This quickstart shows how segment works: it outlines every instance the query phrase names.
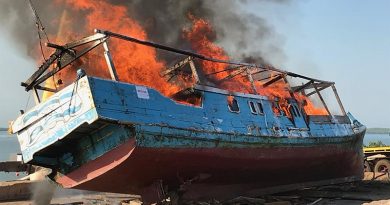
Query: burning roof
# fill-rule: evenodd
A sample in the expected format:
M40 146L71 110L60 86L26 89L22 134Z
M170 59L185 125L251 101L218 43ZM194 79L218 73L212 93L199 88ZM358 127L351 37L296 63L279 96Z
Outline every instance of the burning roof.
M328 82L277 69L270 65L235 62L231 62L230 57L225 50L214 42L217 35L214 28L208 20L197 16L190 12L185 13L191 24L181 31L181 37L194 52L187 51L153 43L148 40L148 35L143 27L134 19L128 15L127 7L101 0L97 1L84 0L80 1L55 2L59 4L64 4L73 11L86 12L84 25L78 32L83 34L97 27L116 32L98 30L95 35L63 45L48 43L49 47L56 49L54 53L45 61L34 75L23 84L27 90L40 89L47 91L55 91L75 80L75 69L82 67L87 67L89 75L109 78L111 73L107 72L106 66L115 66L116 73L114 79L126 82L145 85L160 91L163 95L171 97L196 83L200 83L214 86L234 92L238 92L260 94L279 101L282 106L287 98L293 98L301 102L308 114L326 114L330 112L323 101L324 107L318 109L308 97L317 93L322 102L322 98L318 91L334 85L332 82ZM56 43L63 43L74 38L73 29L69 29L72 25L73 18L65 9L59 22L60 27L56 37ZM170 56L161 53L157 49L164 50L192 57L185 62L179 61L184 57L176 55ZM183 64L172 68L166 59L175 59ZM292 78L299 78L303 84L292 86ZM190 71L183 69L185 63L190 63ZM168 80L164 74L168 70L172 71ZM304 93L307 89L314 89L314 92ZM108 10L112 11L109 16L104 12ZM193 72L195 66L197 67L195 77ZM67 65L70 69L62 70ZM123 40L130 41L136 43L123 42ZM105 58L100 57L104 51ZM40 84L46 82L45 87ZM44 96L48 96L46 91Z

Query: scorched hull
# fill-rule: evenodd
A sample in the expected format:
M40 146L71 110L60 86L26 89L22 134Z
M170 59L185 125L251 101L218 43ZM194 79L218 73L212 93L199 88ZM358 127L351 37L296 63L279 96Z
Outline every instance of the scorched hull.
M216 186L220 187L241 184L231 188L233 193L237 195L248 192L252 189L270 187L281 185L319 181L325 181L329 182L333 179L357 180L361 178L363 169L361 145L364 133L362 132L349 137L342 143L334 144L318 144L314 146L265 147L253 148L172 148L138 147L133 139L100 157L86 164L64 176L58 177L57 182L68 188L108 192L129 193L142 194L146 188L161 180L166 185L175 187L191 180L195 188L198 183L204 188ZM219 191L214 189L210 192L192 193L198 197L216 197L220 196L229 197L227 190ZM191 186L189 186L187 191L191 192Z

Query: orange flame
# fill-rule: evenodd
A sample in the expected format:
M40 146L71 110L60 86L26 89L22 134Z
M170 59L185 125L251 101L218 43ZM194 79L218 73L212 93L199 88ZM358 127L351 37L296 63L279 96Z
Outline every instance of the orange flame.
M156 54L156 49L137 44L127 43L120 43L118 39L112 39L109 43L115 66L120 81L128 82L145 85L157 90L166 96L170 96L182 89L175 85L169 83L159 75L160 71L165 67L165 63L157 59ZM74 0L64 1L57 0L56 3L60 4L64 4L74 11L87 13L85 21L84 27L74 32L69 24L61 24L60 32L56 36L60 38L57 42L72 39L72 33L77 33L83 35L87 35L95 28L101 28L107 30L113 30L119 33L123 33L141 39L147 39L147 35L141 26L135 21L127 16L127 9L123 6L110 4L104 0L91 1L89 0ZM82 62L86 60L81 59L72 65L72 69L65 69L58 74L64 81L68 83L75 80L75 69L79 66L83 67L85 63L92 64L88 69L87 73L91 72L95 75L99 76L108 77L108 72L106 68L106 63L103 58L99 58L94 56L99 51L102 57L103 49L87 54L87 58L93 56L93 60L90 58L88 62ZM80 22L80 19L75 19L71 16L68 16L67 22ZM53 88L53 83L48 80L48 85ZM110 11L108 15L107 11Z
M148 37L145 31L139 23L132 19L127 14L127 8L123 6L110 4L105 0L70 0L66 1L60 0L56 0L56 4L62 4L73 11L86 13L84 27L80 28L74 29L69 22L81 22L76 17L69 15L61 19L60 28L57 37L57 43L61 41L68 41L73 39L73 33L76 33L87 36L95 28L114 31L118 33L122 33L136 38L146 40ZM181 86L167 82L164 78L160 76L161 71L166 67L165 63L157 58L155 49L150 47L132 43L123 43L116 39L111 39L109 43L114 62L120 81L144 85L157 90L166 96L171 97L184 87L194 83L192 80L188 80ZM192 27L188 29L183 29L183 37L188 40L195 51L205 56L223 60L230 60L224 49L213 42L216 37L216 34L209 22L205 20L189 14L188 17L192 22ZM250 83L245 75L241 76L237 74L237 70L233 71L221 72L228 68L226 64L203 61L199 61L204 74L219 72L211 77L211 80L222 82L218 85L224 89L236 92L250 93L252 91ZM81 59L72 66L74 70L65 69L58 74L66 82L72 82L75 78L75 69L78 65L84 66L89 63L87 73L103 77L109 77L106 67L106 63L102 57L96 57L94 53L89 53L86 57L91 57L87 60ZM291 96L288 90L288 84L281 80L265 88L257 81L255 85L259 94L267 96L271 99L278 97L281 103ZM308 114L323 114L323 109L316 109L311 101L304 96L296 99L306 100L306 104L305 109ZM183 102L197 105L201 103L199 99L189 98ZM238 75L230 80L219 81L233 75ZM98 49L93 52L100 52L99 56L103 53L102 49ZM279 105L284 106L285 102Z
M228 56L222 48L214 43L212 40L216 35L210 23L204 19L194 17L193 15L189 14L188 18L192 21L192 25L191 29L184 30L184 37L190 41L192 48L202 55L223 60L229 60ZM289 85L282 79L269 86L263 88L263 83L256 81L255 86L258 93L262 95L267 96L272 100L276 98L280 99L279 105L281 110L290 118L291 114L289 110L289 105L286 99L292 97L289 91ZM230 75L234 75L234 71L220 72L227 69L227 64L217 63L206 61L202 61L201 64L204 73L217 73L211 77L217 80L222 80ZM249 80L238 76L233 79L224 81L219 86L230 91L249 93L251 92L251 86ZM322 108L316 108L312 102L307 97L303 96L307 103L304 108L308 115L320 115L327 114L326 110ZM279 109L274 109L275 114L279 114ZM228 102L231 103L232 99L228 97ZM271 76L271 78L277 76Z
M233 96L229 95L228 97L227 95L227 100L229 105L232 106L234 98Z
M192 25L191 29L184 30L184 37L190 41L192 47L197 53L213 58L224 60L229 60L228 56L222 48L214 43L213 43L212 39L216 37L216 34L209 22L203 19L195 17L189 13L188 18L192 21ZM218 63L207 61L201 61L201 67L205 74L220 72L212 76L216 80L220 80L234 74L233 71L221 72L227 69L227 64ZM223 81L219 86L223 88L231 91L248 93L250 91L250 87L248 81L241 78L237 77L232 80Z
M324 108L320 108L315 106L313 102L306 96L305 96L302 94L295 94L295 98L300 102L301 102L304 109L307 115L328 115L327 110Z

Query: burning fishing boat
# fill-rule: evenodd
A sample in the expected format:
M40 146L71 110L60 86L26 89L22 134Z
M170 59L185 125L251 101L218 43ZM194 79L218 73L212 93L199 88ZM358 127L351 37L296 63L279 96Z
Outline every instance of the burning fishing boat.
M324 81L271 67L212 58L207 56L103 30L96 30L94 35L64 45L46 44L56 50L23 85L27 91L33 91L38 104L15 120L12 125L13 132L17 133L25 163L52 168L51 178L64 187L97 191L141 194L147 198L163 198L170 190L181 190L184 196L191 198L208 197L220 198L238 195L254 195L264 188L346 182L361 179L363 173L362 144L365 128L344 109L333 82ZM184 59L161 71L162 79L181 89L169 95L158 89L150 87L146 84L122 82L123 77L118 75L108 43L109 39L121 40L121 44L131 44L155 48L185 56ZM57 90L40 85L64 69L69 67L86 68L78 70L74 82ZM89 74L88 63L96 61L88 52L100 49L105 58L110 79L100 78ZM206 73L200 68L207 64L223 68ZM39 90L55 93L43 100L39 94ZM331 106L327 103L326 97L333 97L336 103ZM333 114L335 104L341 114ZM322 95L327 89L333 95Z

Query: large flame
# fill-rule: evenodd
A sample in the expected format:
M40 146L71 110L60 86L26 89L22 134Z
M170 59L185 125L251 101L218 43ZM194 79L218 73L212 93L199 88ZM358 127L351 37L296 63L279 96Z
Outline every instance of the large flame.
M224 50L213 42L213 38L215 38L216 34L209 22L204 19L197 18L189 13L188 17L192 22L192 28L184 30L184 37L189 40L193 49L200 54L210 57L223 60L229 60L228 56ZM205 74L217 73L211 77L217 80L221 80L233 74L234 71L221 72L227 69L227 64L211 62L209 61L201 61L201 67ZM246 93L250 91L250 84L245 80L239 77L235 77L234 80L226 80L221 82L219 86L223 88L231 91L242 92Z
M160 76L160 71L165 67L165 63L157 59L155 49L138 44L130 43L122 43L117 39L110 39L109 43L115 66L120 81L128 82L145 85L160 91L163 95L170 96L180 90L178 86L168 83L165 79ZM84 26L77 31L73 31L70 25L61 23L60 31L66 30L68 32L59 32L57 35L57 42L70 39L73 32L86 36L95 28L101 28L107 30L111 30L129 35L139 39L147 39L147 35L141 26L127 15L127 9L123 6L110 4L103 0L92 1L88 0L70 0L65 2L59 1L55 3L64 4L74 11L87 13ZM107 77L108 75L106 67L106 63L103 58L94 58L87 61L92 61L95 68L91 74ZM75 77L75 69L66 69L59 73L63 81L70 82L74 81ZM61 22L79 22L79 19L72 19L75 17L68 16L69 20L61 20ZM48 86L53 87L53 81L48 80ZM100 57L104 52L101 50ZM89 57L95 54L91 53ZM76 68L77 64L72 66ZM105 11L110 11L109 14ZM89 69L87 72L91 72ZM68 27L64 29L63 27Z
M192 28L184 30L184 37L189 40L194 50L205 56L223 60L230 60L224 49L214 43L212 39L216 38L216 34L213 29L210 23L204 19L197 18L189 13L188 17L192 22ZM207 61L202 61L201 63L204 74L217 73L211 77L216 80L223 80L222 82L219 86L230 91L248 93L252 92L251 86L249 81L245 75L235 77L224 81L226 77L234 75L238 71L230 70L223 72L221 72L227 69L227 64L217 63ZM263 83L256 81L255 83L256 91L260 94L268 97L272 100L278 99L280 108L287 116L291 117L289 106L287 99L292 97L290 93L288 84L282 79L269 86L263 87ZM300 95L298 99L302 102L306 102L303 107L308 115L327 115L325 108L317 108L306 96ZM277 77L272 72L270 78ZM275 109L274 112L278 114L279 110Z
M106 30L110 30L137 38L147 40L148 37L146 32L138 22L128 16L127 8L123 6L110 4L105 0L70 0L66 1L60 0L56 0L55 3L65 5L70 11L80 13L86 13L83 26L75 29L70 22L81 22L78 18L68 14L65 10L59 22L59 30L55 38L57 43L63 43L75 39L75 34L86 36L95 28L100 28ZM120 81L145 85L160 91L165 96L172 97L176 93L181 90L183 86L176 83L170 83L164 78L160 76L161 71L166 67L165 62L158 59L154 48L144 46L139 44L122 42L117 39L111 39L109 45L114 62ZM193 50L205 56L225 60L230 60L223 48L213 42L216 38L216 34L212 26L207 20L189 14L187 16L192 23L191 27L183 30L183 38L190 42ZM217 82L220 87L231 91L249 93L253 91L250 83L245 75L240 75L237 70L229 70L222 72L228 68L226 64L207 61L199 61L203 74L207 74L219 72L218 74L208 76L209 80ZM81 59L72 65L72 69L66 69L57 74L55 78L61 78L66 84L75 80L75 70L79 65L84 66L89 65L87 72L92 75L104 77L109 77L106 67L106 63L102 57L103 51L101 48L88 54L87 58ZM291 97L287 83L281 80L267 87L263 87L262 83L255 81L255 86L259 94L267 96L271 99L279 98L281 109L288 110L282 107L288 104L286 99ZM316 108L308 98L303 95L295 98L302 101L306 101L304 108L308 114L326 114L323 109ZM49 81L46 86L55 87L55 81ZM201 102L197 100L191 99L186 102L193 104L194 101ZM187 79L186 86L194 81ZM45 93L44 98L50 96ZM230 79L229 76L236 76Z

